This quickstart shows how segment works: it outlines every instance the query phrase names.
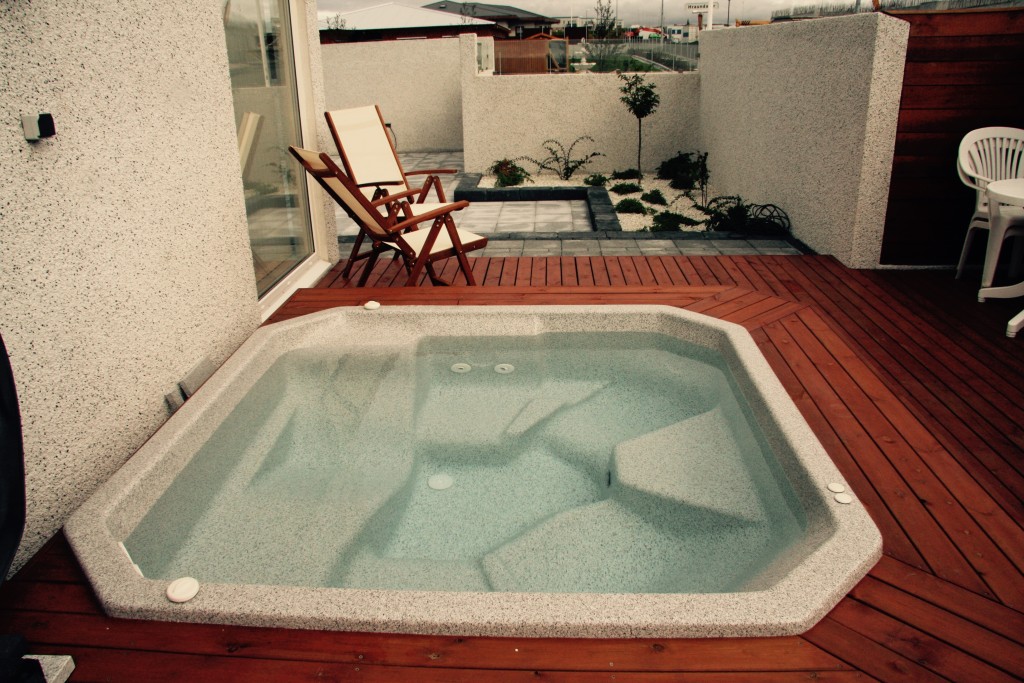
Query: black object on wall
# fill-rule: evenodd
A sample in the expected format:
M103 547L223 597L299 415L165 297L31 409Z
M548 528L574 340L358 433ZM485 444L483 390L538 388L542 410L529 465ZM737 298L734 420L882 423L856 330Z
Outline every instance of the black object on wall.
M24 462L24 455L20 414L13 374L6 348L0 335L0 583L6 578L23 534L26 514Z

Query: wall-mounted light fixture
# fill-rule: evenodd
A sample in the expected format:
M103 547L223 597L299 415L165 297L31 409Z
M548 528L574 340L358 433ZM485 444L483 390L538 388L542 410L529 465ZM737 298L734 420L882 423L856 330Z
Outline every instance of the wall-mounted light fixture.
M34 142L38 140L55 136L56 132L53 117L50 113L39 113L41 114L22 116L21 119L26 140L30 142Z

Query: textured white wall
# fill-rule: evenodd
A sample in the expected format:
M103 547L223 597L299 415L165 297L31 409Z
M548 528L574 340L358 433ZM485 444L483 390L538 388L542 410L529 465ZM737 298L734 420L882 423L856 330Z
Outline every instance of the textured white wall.
M463 143L459 40L455 38L431 39L321 45L321 49L325 79L326 109L332 110L377 104L397 135L399 152L461 150Z
M545 153L540 144L547 139L555 139L567 146L580 136L589 134L596 142L580 144L575 153L594 150L605 153L585 169L585 173L636 167L637 121L620 100L622 82L615 74L477 75L473 40L463 37L463 70L462 75L465 166L468 171L481 172L498 159L524 155L536 158ZM695 73L656 73L645 76L654 85L661 100L658 111L643 120L643 169L652 170L662 161L680 152L694 151L697 142L701 77Z
M702 37L700 125L701 146L708 151L712 185L722 194L738 194L748 201L777 203L791 216L795 236L820 253L833 254L849 267L878 267L909 26L906 22L879 13L845 17L705 33Z
M74 3L5 3L0 6L0 121L0 326L9 350L20 397L26 452L29 522L16 567L35 551L97 485L109 477L166 418L163 396L204 355L220 363L255 329L259 317L240 173L220 2L85 1ZM24 140L18 117L41 111L53 113L58 137L30 145Z

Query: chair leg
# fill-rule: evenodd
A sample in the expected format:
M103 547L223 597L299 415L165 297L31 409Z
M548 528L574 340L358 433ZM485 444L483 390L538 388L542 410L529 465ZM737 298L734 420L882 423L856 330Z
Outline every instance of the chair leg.
M1006 229L1005 225L1001 225L1001 219L993 215L991 219L985 258L982 276L981 287L990 287L993 281Z
M456 255L457 260L469 286L475 286L476 284L468 258L465 253L460 251Z
M976 229L972 224L968 229L958 264L955 277L956 279L960 278L966 262L973 240L976 230Z
M1013 248L1011 252L1011 258L1009 276L1011 280L1015 281L1019 279L1022 267L1024 267L1024 234L1020 234L1013 237Z
M344 279L348 279L350 275L351 269L356 259L360 247L364 238L364 234L361 230L357 236L345 267L342 272L342 276Z
M364 266L364 270L360 277L357 287L364 287L375 264L379 255L379 251L375 249L368 257L366 265Z

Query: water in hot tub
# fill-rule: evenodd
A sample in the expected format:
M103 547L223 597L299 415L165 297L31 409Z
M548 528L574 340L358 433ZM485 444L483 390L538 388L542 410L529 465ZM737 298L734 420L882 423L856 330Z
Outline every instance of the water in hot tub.
M186 575L210 582L391 589L550 592L716 592L740 590L803 535L806 520L718 353L666 336L643 333L560 333L525 337L429 338L413 349L387 346L299 349L284 355L256 384L125 541L132 556L148 577L169 579Z

